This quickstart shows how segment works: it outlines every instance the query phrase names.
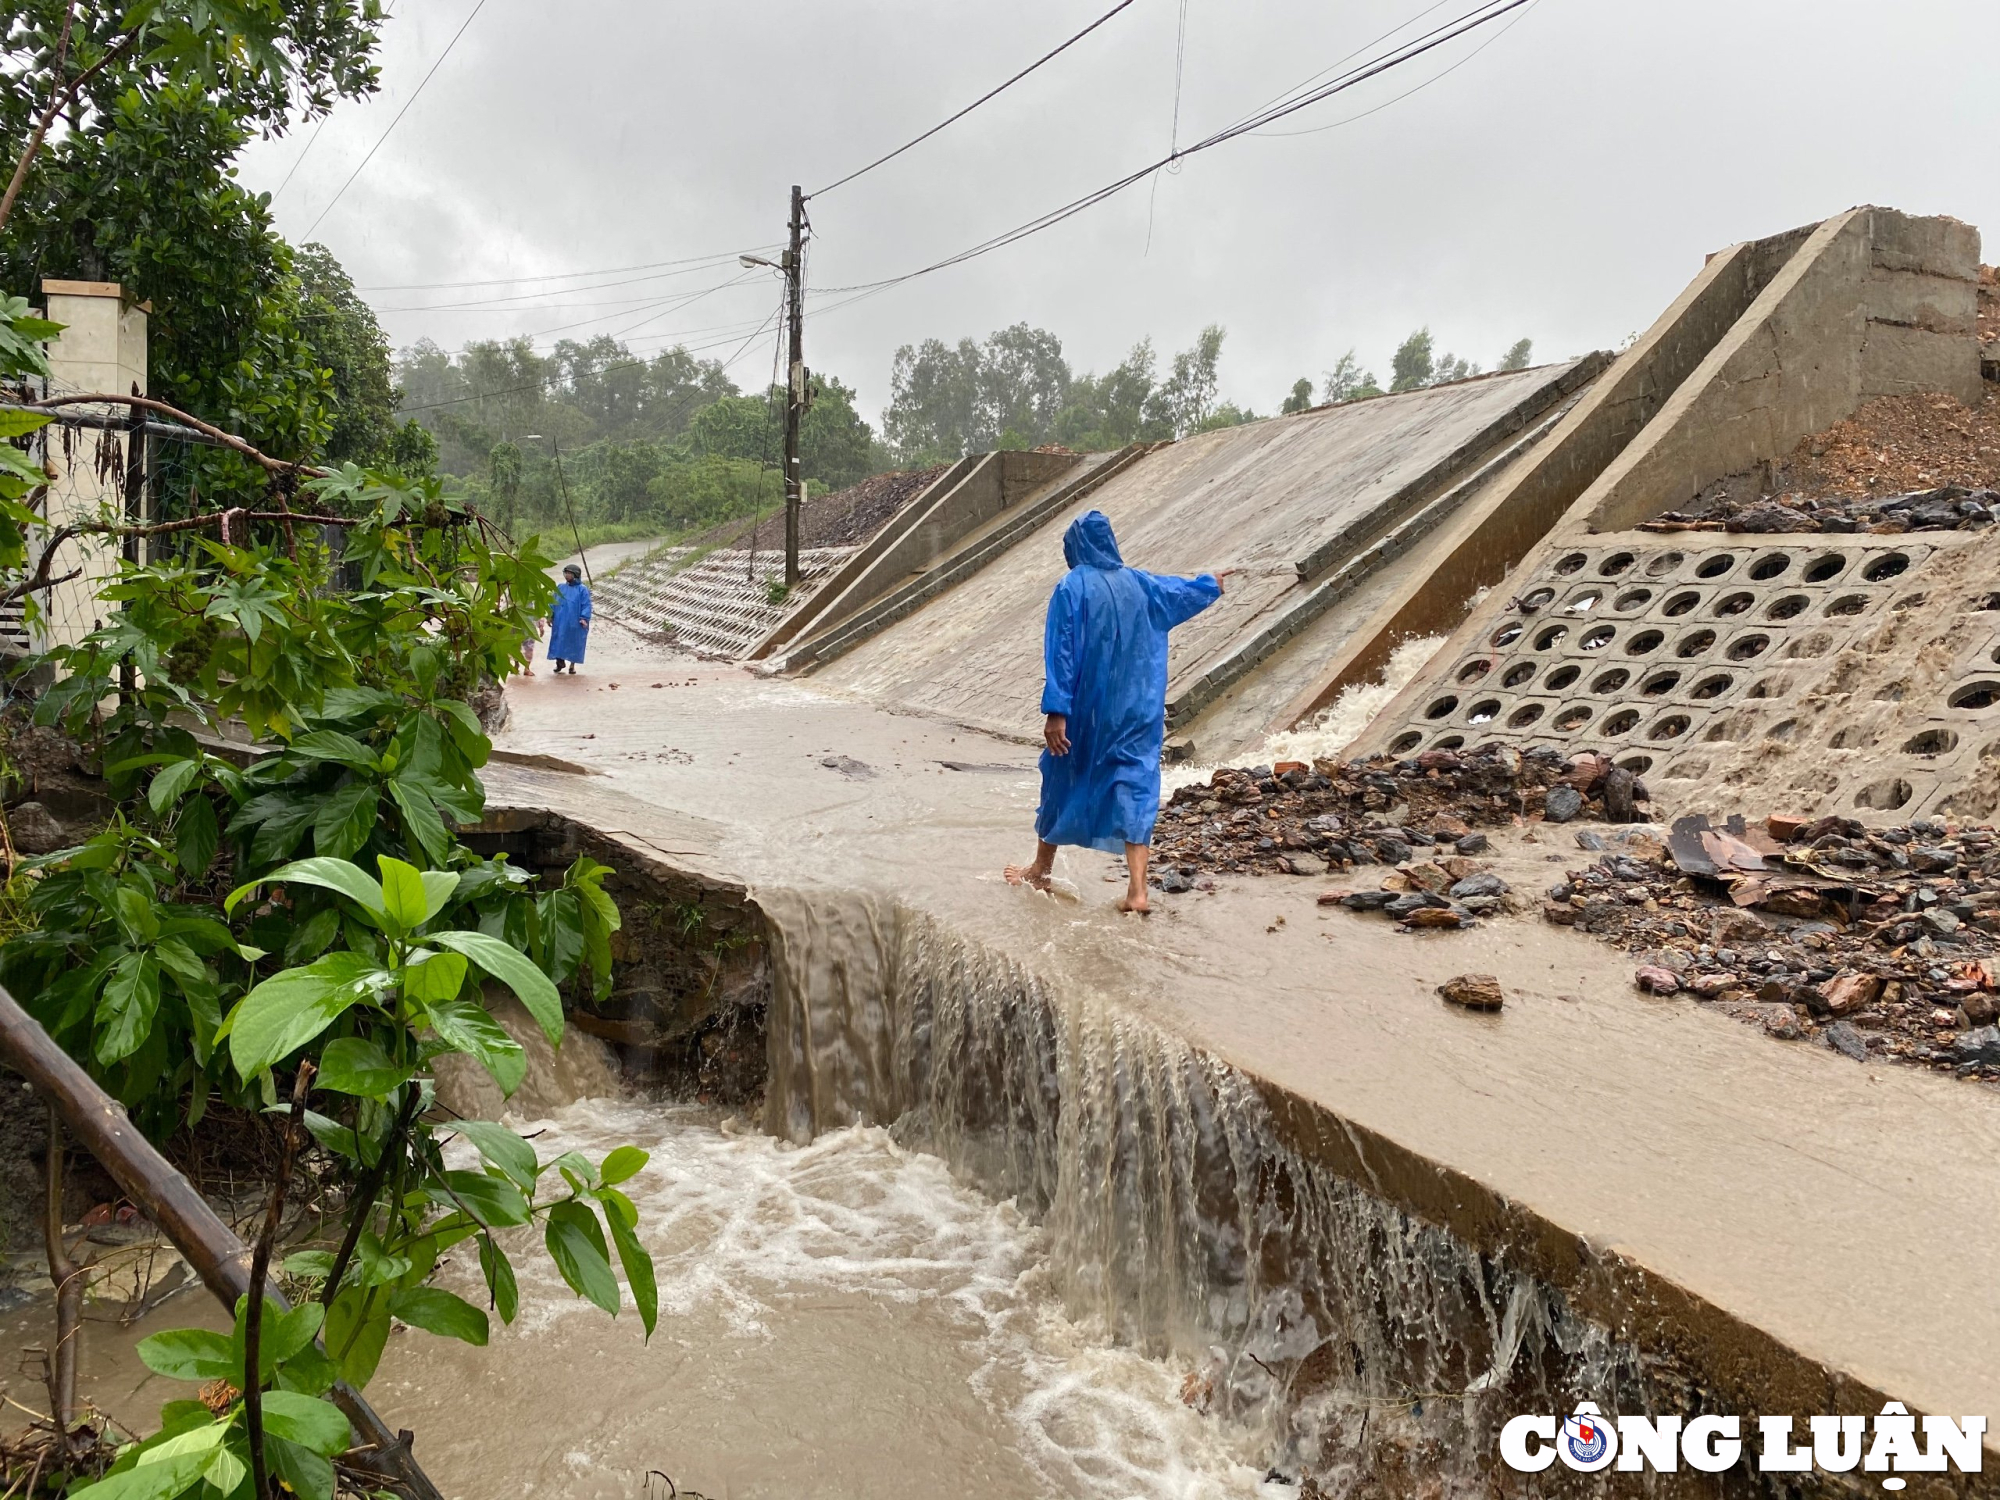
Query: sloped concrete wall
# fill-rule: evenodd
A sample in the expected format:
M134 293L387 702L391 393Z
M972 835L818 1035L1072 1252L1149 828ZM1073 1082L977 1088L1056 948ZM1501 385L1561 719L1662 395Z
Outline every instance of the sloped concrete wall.
M1634 442L1607 467L1577 503L1589 530L1616 531L1691 500L1712 481L1788 455L1799 441L1851 415L1861 405L1877 396L1939 390L1971 405L1980 395L1979 353L1975 332L1979 236L1971 226L1947 218L1918 218L1872 206L1853 210L1822 223Z
M1479 589L1494 586L1534 547L1657 416L1815 230L1809 226L1719 251L1638 342L1626 350L1545 441L1501 474L1431 546L1435 561L1390 597L1276 716L1269 728L1287 729L1331 702L1345 687L1376 677L1402 641L1452 631Z

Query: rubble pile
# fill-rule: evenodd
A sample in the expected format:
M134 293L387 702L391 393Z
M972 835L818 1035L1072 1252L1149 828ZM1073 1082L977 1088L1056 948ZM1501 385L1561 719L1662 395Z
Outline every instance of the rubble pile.
M1929 495L1942 488L1965 490L1968 495L2000 486L2000 392L1990 391L1970 408L1944 393L1916 393L1878 398L1864 405L1851 417L1803 440L1786 460L1727 476L1709 485L1686 511L1670 514L1678 522L1727 522L1732 516L1767 506L1813 513L1805 497L1859 497L1872 502ZM2000 299L1982 285L1981 314L2000 328ZM1815 531L1816 525L1771 528ZM1732 529L1707 524L1700 529ZM1861 523L1861 511L1850 517Z
M1874 830L1846 818L1770 818L1760 827L1734 817L1720 829L1694 815L1678 819L1665 839L1632 836L1547 891L1544 918L1594 934L1639 957L1634 982L1644 991L1710 1003L1781 1038L1816 1038L1856 1059L1892 1058L1968 1076L2000 1080L2000 957L2000 836L1990 827L1955 828L1934 819Z
M876 475L844 490L809 496L801 510L801 546L809 548L849 546L865 542L910 501L923 493L947 466L941 465ZM691 541L689 545L735 551L781 549L784 544L784 515L781 507L747 524L740 518L725 522Z
M1890 535L1916 531L1954 530L1990 526L2000 515L2000 491L1949 484L1877 499L1830 495L1812 498L1797 494L1748 498L1726 496L1699 512L1665 511L1657 518L1639 524L1637 529L1655 532L1707 531L1758 534L1805 532Z
M1371 863L1404 867L1382 889L1325 896L1359 910L1381 910L1413 926L1458 926L1498 907L1507 887L1470 859L1488 847L1483 828L1511 825L1517 819L1634 821L1648 794L1634 774L1591 752L1571 757L1547 746L1528 750L1493 743L1467 751L1430 751L1409 760L1380 756L1343 763L1330 759L1215 771L1206 785L1180 787L1162 809L1154 837L1154 884L1167 892L1186 891L1205 873L1322 877Z

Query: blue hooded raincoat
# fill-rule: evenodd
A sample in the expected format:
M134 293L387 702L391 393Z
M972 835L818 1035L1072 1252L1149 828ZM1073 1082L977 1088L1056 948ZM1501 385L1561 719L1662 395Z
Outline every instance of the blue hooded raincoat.
M551 627L547 655L550 660L576 662L584 661L588 634L582 623L592 618L592 600L589 588L585 584L565 581L557 586L551 614Z
M1070 570L1053 592L1046 619L1044 714L1066 714L1070 753L1060 758L1045 750L1041 757L1042 791L1036 826L1037 836L1046 843L1081 845L1119 854L1126 844L1150 844L1159 804L1160 765L1164 734L1169 630L1209 606L1222 592L1214 575L1185 578L1157 575L1124 566L1108 518L1094 509L1070 524L1063 541Z

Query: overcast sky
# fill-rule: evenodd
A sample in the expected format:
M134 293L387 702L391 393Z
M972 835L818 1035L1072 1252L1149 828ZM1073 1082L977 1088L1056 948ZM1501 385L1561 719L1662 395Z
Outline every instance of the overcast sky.
M1268 415L1298 376L1318 377L1349 346L1382 376L1402 335L1426 322L1443 348L1490 366L1516 337L1532 336L1539 359L1616 346L1649 324L1717 248L1870 202L2000 227L1995 111L2000 105L2000 5L1983 0L1538 0L1495 25L1254 135L1223 145L1029 241L858 302L807 318L808 363L856 386L871 419L887 398L893 351L925 337L979 336L1022 319L1057 333L1076 369L1105 369L1148 334L1164 357L1211 322L1224 324L1223 395ZM596 271L727 253L781 239L791 183L815 190L950 114L1109 8L1113 0L1011 0L1003 5L776 0L697 4L612 0L487 0L420 96L315 231L365 289L396 346L534 333L540 344L611 331L646 353L678 341L727 358L778 302L768 272L678 306L676 300L744 274L732 262L634 282L635 272L456 289L397 287ZM1177 36L1186 17L1178 109L1182 144L1232 122L1397 26L1408 38L1472 7L1466 0L1175 0L1138 0L1086 40L964 121L885 167L814 201L810 284L830 289L914 270L1165 156L1174 132ZM277 227L301 240L473 11L475 0L398 0L384 35L382 93L245 155L244 180L276 198ZM730 371L748 389L769 375L773 340L757 338ZM524 299L470 309L436 305L496 296Z

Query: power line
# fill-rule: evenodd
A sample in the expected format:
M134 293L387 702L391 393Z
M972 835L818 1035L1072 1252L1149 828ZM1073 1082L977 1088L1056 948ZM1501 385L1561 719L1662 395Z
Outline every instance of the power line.
M273 203L283 193L297 172L299 167L310 153L325 128L329 115L322 116L315 130L303 149L291 165L280 184L271 196Z
M309 239L396 127L449 55L472 22L484 7L486 0L477 0L473 8L424 77L382 134L315 219L301 239Z
M536 281L563 280L682 266L697 267L718 264L737 259L741 254L778 248L777 241L736 250L661 262L556 273L543 273L509 277L436 283L367 285L356 287L357 291L406 291L518 285ZM595 288L555 288L556 292L594 289Z
M506 310L506 304L539 302L542 298L611 289L699 273L732 263L738 258L735 253L678 269L622 279L572 286L552 288L537 292L471 298L460 301L376 309L380 311L438 311L458 309L479 309ZM649 296L642 295L628 300L641 303L650 300Z
M1532 0L1490 0L1424 35L1303 94L1257 112L1194 143L1012 229L915 270L875 282L819 289L818 294L857 293L836 306L843 306L903 283L968 261L1048 229L1142 181L1159 170L1279 120L1387 72L1526 5Z
M1434 75L1374 106L1326 124L1293 131L1253 131L1259 138L1273 139L1288 138L1318 134L1350 124L1386 109L1435 84L1472 61L1485 50L1500 40L1531 11L1537 0L1531 0L1530 5L1516 15L1504 26L1465 55Z
M1033 72L1103 25L1132 4L1135 0L1120 0L1109 11L1013 76L944 120L894 150L807 196L820 196L846 184L903 154L972 112Z

